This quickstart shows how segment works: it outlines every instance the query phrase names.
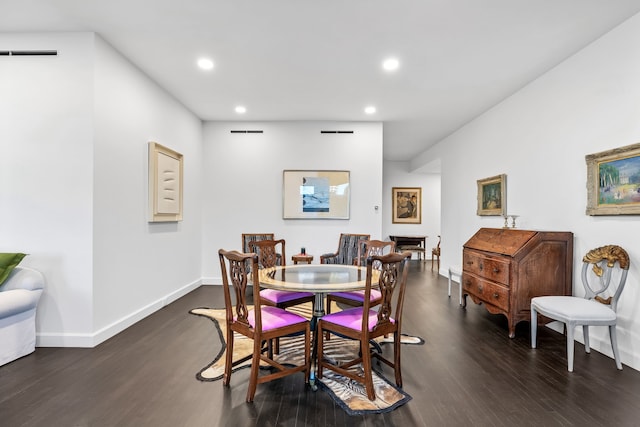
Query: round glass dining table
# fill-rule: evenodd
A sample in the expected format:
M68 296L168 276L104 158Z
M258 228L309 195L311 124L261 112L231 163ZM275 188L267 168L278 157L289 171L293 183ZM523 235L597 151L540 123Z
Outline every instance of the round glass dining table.
M280 290L299 292L313 292L315 296L314 301L313 316L311 320L311 329L315 331L315 326L317 319L325 315L325 295L330 292L351 291L366 289L366 267L335 264L323 264L309 265L295 264L286 266L280 266L259 270L259 282L262 287ZM315 381L315 372L317 352L317 340L313 339L312 366L310 377L310 385L313 391L318 390ZM379 276L379 271L373 269L372 283L377 283Z
M324 302L325 293L361 290L366 288L366 267L334 264L295 265L281 266L259 270L259 277L260 285L265 288L299 292L311 292L315 294L313 314L314 318L322 317L325 313ZM377 282L378 270L373 270L372 282Z

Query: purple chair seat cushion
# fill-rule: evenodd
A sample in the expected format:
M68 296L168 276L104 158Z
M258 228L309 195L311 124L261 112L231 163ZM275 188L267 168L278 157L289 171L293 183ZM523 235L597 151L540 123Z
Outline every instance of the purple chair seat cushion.
M271 289L264 289L260 291L260 297L264 299L268 300L276 304L282 303L301 298L309 297L313 297L314 294L310 292L300 292L286 291Z
M363 307L356 307L353 308L334 313L329 314L321 318L321 322L327 322L349 328L358 331L362 331L362 323ZM370 331L374 328L378 320L378 313L374 310L369 310L368 323L368 327ZM394 323L393 319L389 320Z
M307 322L308 320L301 316L277 307L267 306L261 307L262 330L267 331L300 323ZM255 327L255 310L249 310L248 317L249 324L253 327Z
M333 296L356 301L363 302L364 298L365 290L359 290L361 291L343 292L334 292L329 295ZM381 298L381 292L376 289L371 289L370 298L370 302Z

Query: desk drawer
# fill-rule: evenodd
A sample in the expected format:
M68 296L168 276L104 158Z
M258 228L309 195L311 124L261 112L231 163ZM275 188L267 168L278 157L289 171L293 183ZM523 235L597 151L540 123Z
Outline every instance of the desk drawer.
M492 258L485 256L481 253L465 250L463 254L463 260L464 264L463 269L483 278L509 286L509 261L496 258Z
M509 306L509 290L508 288L495 283L489 282L478 277L465 272L463 279L464 290L484 301L495 306L507 311Z

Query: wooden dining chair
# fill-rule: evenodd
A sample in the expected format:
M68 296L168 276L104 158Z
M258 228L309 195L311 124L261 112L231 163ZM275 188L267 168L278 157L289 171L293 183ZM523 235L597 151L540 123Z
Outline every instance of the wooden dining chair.
M251 252L255 252L258 257L258 264L259 268L271 268L280 265L286 265L285 245L286 245L284 238L277 240L268 240L254 241L249 243L249 248ZM314 299L314 294L310 292L297 292L269 289L261 289L259 296L262 304L282 308L287 308L296 305L309 302L313 303ZM281 250L276 250L279 245Z
M365 294L363 305L323 316L318 322L318 379L322 378L324 368L329 369L345 377L364 384L368 398L374 401L375 395L372 372L372 358L376 358L394 369L396 386L402 387L401 363L401 333L403 305L411 251L402 252L368 258ZM349 361L339 362L324 358L323 354L324 336L325 332L360 341L360 351L358 356ZM393 360L389 360L380 353L371 350L370 340L389 334L394 334ZM382 301L378 311L371 309L370 296L373 284L373 264L380 261L379 285L382 292ZM351 369L362 364L363 375L359 375L357 370Z
M253 241L249 242L249 246L250 252L256 253L258 257L258 268L271 268L280 265L286 265L285 240L280 238L279 240L267 240ZM270 289L261 289L259 293L259 298L262 305L267 306L272 306L284 309L297 305L305 303L309 303L313 304L315 296L313 292L299 292ZM275 352L279 355L279 339L275 340Z
M395 252L395 242L391 241L371 240L359 240L358 255L356 259L356 265L365 265L366 261L369 257L382 255ZM333 301L354 307L361 306L363 303L365 291L360 289L360 291L340 292L335 292L327 294L327 298L326 311L328 315L331 311L331 304ZM370 306L378 305L381 301L381 293L376 283L370 292ZM380 261L375 261L373 268L379 270L381 265Z
M440 265L440 256L441 252L440 247L441 241L441 237L442 236L438 235L438 242L436 247L432 248L431 261L431 270L433 270L434 264L434 258L436 259L437 263L437 271L439 271Z
M328 253L320 255L320 260L321 264L332 264L355 265L358 254L358 249L359 241L364 240L369 240L370 236L369 234L353 234L343 233L340 235L338 248L335 253Z
M254 289L254 296L259 293L258 256L252 253L248 254L220 249L218 250L223 281L226 315L226 355L223 379L223 386L229 386L233 367L251 359L251 369L246 401L252 403L256 391L257 385L299 372L304 372L305 383L309 383L310 363L310 323L306 318L277 307L263 306L257 298L252 309L247 302L247 288L250 281ZM304 352L304 364L296 366L284 366L273 360L272 341L283 337L304 334L305 339ZM234 332L253 340L253 353L238 360L233 361ZM259 375L261 360L276 370L266 375ZM233 290L234 298L232 302L231 290ZM248 264L252 265L250 269L246 269Z

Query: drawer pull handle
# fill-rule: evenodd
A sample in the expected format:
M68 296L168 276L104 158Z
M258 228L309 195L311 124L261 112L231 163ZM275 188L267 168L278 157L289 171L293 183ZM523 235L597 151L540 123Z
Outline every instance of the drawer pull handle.
M499 298L499 294L498 293L494 293L493 296L496 300L497 299Z
M482 285L478 285L478 289L481 294L483 290L483 286Z
M493 273L497 274L498 273L501 271L497 268L494 268L493 271Z
M483 264L480 264L479 267L480 270L482 271L484 267Z
M468 266L469 265L473 265L473 261L467 261Z

